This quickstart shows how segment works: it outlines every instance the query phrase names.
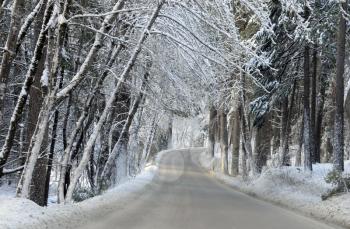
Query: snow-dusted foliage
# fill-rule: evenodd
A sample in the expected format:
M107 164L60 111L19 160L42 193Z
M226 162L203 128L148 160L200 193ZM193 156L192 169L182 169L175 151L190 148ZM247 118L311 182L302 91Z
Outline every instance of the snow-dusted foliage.
M299 166L303 163L306 170L311 170L314 163L335 162L336 170L342 170L343 160L349 157L347 144L350 115L348 86L344 88L345 75L349 72L347 56L348 39L347 20L347 3L329 0L186 0L129 1L125 0L43 0L33 1L1 1L0 14L0 61L0 185L6 183L17 184L16 196L30 199L41 205L46 205L49 197L55 195L54 202L67 203L81 200L84 193L88 197L100 194L131 176L137 175L154 157L156 153L164 149L208 145L210 155L221 155L221 166L225 172L235 176L257 176L268 167Z

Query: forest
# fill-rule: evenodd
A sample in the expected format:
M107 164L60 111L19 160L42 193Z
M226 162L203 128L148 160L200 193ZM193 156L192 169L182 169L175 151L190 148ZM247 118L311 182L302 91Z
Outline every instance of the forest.
M10 195L30 200L43 207L51 202L62 204L77 202L99 195L121 183L128 177L134 177L152 162L159 151L183 147L205 147L206 157L216 161L220 174L250 180L270 169L295 168L311 175L315 167L325 164L332 166L324 178L334 186L321 196L325 200L336 194L349 192L350 177L347 173L346 163L350 158L350 101L349 16L348 0L84 0L0 0L0 193L3 187L13 187ZM191 139L185 129L191 127ZM180 120L197 120L184 123Z

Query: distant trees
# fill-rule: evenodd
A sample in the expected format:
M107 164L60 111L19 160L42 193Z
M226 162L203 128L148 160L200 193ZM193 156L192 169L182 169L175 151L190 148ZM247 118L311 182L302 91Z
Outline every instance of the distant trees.
M255 43L255 55L249 56L249 53L243 53L242 57L245 61L233 65L244 72L244 84L237 79L233 79L233 83L223 86L228 90L235 93L225 95L227 99L213 101L217 104L223 104L232 101L229 127L232 153L230 174L237 175L237 156L239 159L239 166L238 173L245 174L247 168L252 173L260 173L265 165L276 166L294 165L299 166L303 163L304 169L312 172L312 164L325 161L334 163L334 168L341 171L344 165L344 149L348 147L344 142L344 135L348 136L344 129L344 95L348 95L348 89L344 89L344 72L346 51L346 24L348 19L344 16L348 8L348 3L343 1L339 2L313 0L305 1L292 1L278 0L268 2L268 17L262 17L258 8L253 9L246 5L244 1L237 1L232 4L234 16L232 20L240 36L241 41L247 40ZM239 121L235 122L237 97L242 101L239 116ZM210 153L213 146L211 132L209 131L209 143ZM260 24L254 24L250 18L261 18ZM240 121L242 127L237 138L237 126ZM236 90L244 90L243 97L237 95ZM241 148L236 148L239 141L243 143ZM212 111L208 120L212 120Z

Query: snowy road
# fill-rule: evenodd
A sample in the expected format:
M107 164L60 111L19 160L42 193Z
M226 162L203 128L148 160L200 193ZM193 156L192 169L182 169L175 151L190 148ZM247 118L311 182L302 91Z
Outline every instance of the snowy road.
M325 229L334 228L275 206L250 197L235 191L206 174L200 167L196 159L199 153L198 151L189 152L189 150L175 150L168 153L161 159L159 174L155 177L153 182L144 190L144 194L138 199L125 206L125 208L111 213L100 219L81 228L82 229L112 229L116 228L131 229L138 228L149 229L153 229L157 228L161 229L184 228L194 229L219 228L242 229L293 229L297 228L310 229Z

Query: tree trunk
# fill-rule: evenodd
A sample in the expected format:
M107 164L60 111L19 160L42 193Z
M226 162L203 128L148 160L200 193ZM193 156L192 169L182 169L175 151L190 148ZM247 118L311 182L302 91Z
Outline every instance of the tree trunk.
M248 167L246 163L244 165L246 170L244 171L247 175L249 170L250 170L254 173L256 172L254 164L253 155L252 138L250 125L249 120L245 106L246 102L245 85L245 79L244 74L242 71L240 74L240 81L239 79L241 90L240 88L239 97L239 104L240 104L239 108L241 125L242 147L243 148L244 162L248 161L249 162Z
M42 105L43 101L43 93L41 89L41 78L45 69L47 70L45 62L46 56L44 50L44 54L40 59L34 79L33 87L30 88L29 105L28 117L27 122L27 143L25 149L27 153L29 149L29 144L34 134L36 127L38 123L38 119ZM46 190L46 178L44 174L47 174L47 166L48 160L46 148L47 144L44 144L41 148L41 157L39 157L34 169L33 173L33 177L31 187L30 195L29 199L41 206L47 206L47 199L45 194ZM42 26L45 7L40 12L39 16L35 22L35 44L40 34L40 29ZM47 139L48 135L45 133L45 143L47 143Z
M312 61L313 70L312 72L312 76L311 97L311 118L310 116L312 133L313 144L311 145L312 149L312 160L315 164L315 162L320 162L320 157L316 153L316 143L317 141L315 137L316 129L316 102L317 90L318 60L318 53L317 49L318 47L316 41L313 48Z
M320 85L319 100L317 106L316 122L315 129L315 161L319 163L321 162L321 153L322 133L322 127L324 112L325 97L326 93L327 83L327 72L326 74L325 72L320 74Z
M301 124L299 130L300 130L299 132L298 147L295 157L295 166L301 166L301 158L302 150L304 135L304 119L302 119Z
M293 84L293 87L289 105L289 108L288 106L288 102L286 102L284 106L286 106L287 111L284 111L287 113L285 118L286 118L285 124L283 125L285 129L285 131L283 131L283 138L281 150L282 150L282 156L281 165L285 165L284 166L292 164L290 163L289 148L289 144L291 128L291 124L293 111L295 94L296 89L297 85L297 81L296 80Z
M49 196L49 190L51 174L53 162L53 160L55 148L57 133L58 122L59 116L59 112L57 109L54 114L54 118L51 135L51 140L48 158L47 170L45 180L45 195L46 204Z
M138 166L140 170L142 165L143 167L143 164L148 162L151 148L155 136L156 128L157 130L156 125L157 116L155 115L153 118L150 131L149 131L147 139L145 145L144 143L144 148L142 153L140 156Z
M279 165L281 166L286 164L288 160L287 157L288 156L286 151L284 150L284 146L286 143L286 142L288 135L289 134L287 129L289 112L289 99L287 95L284 99L284 100L281 105L282 109L281 110L281 117L282 115L281 121L280 142L279 161Z
M248 176L247 163L247 153L245 149L243 141L242 141L241 145L242 151L242 176L244 179Z
M270 156L272 156L280 153L281 135L280 126L277 124L280 123L279 111L274 111L273 114L273 118L272 116L273 122L272 131L273 135L272 148L272 154L274 154Z
M25 0L14 0L12 7L11 20L8 34L6 43L4 49L5 50L3 54L2 59L0 70L0 123L2 124L3 121L5 93L6 93L7 83L9 77L12 64L13 60L15 56L16 48L17 37L20 29L20 25L25 7ZM0 174L1 177L1 171Z
M241 123L240 122L239 105L238 101L236 101L235 108L232 115L232 131L231 135L232 151L231 173L232 176L237 176L239 173L239 164L240 136L240 131L241 133L240 127Z
M209 147L208 146L209 153L208 153L213 159L215 155L215 132L216 128L215 127L217 112L214 106L212 105L210 105L209 123L208 132L208 141Z
M173 138L172 140L173 134L173 114L170 114L169 117L168 123L167 138L167 149L172 149L173 145Z
M336 107L335 112L334 135L334 169L338 171L344 171L344 78L345 56L346 34L346 20L343 14L343 10L347 12L347 0L341 3L341 8L339 21L338 34L337 48L336 84Z
M221 158L221 169L222 173L226 174L230 174L228 172L228 139L227 120L227 113L226 113L224 108L221 108L219 118L220 116L220 138Z
M62 126L62 135L63 149L65 150L67 147L67 127L70 115L70 113L72 102L72 95L70 92L70 96L69 94L67 105L65 114Z
M270 147L272 128L270 120L266 116L261 126L255 126L253 130L254 147L253 148L253 169L252 167L253 174L259 174L262 172L262 168L266 165L268 156L270 151Z
M312 171L312 135L310 111L310 99L309 101L310 95L310 50L308 45L305 46L304 55L304 108L304 127L303 131L304 131L303 135L304 143L304 169L307 170Z

